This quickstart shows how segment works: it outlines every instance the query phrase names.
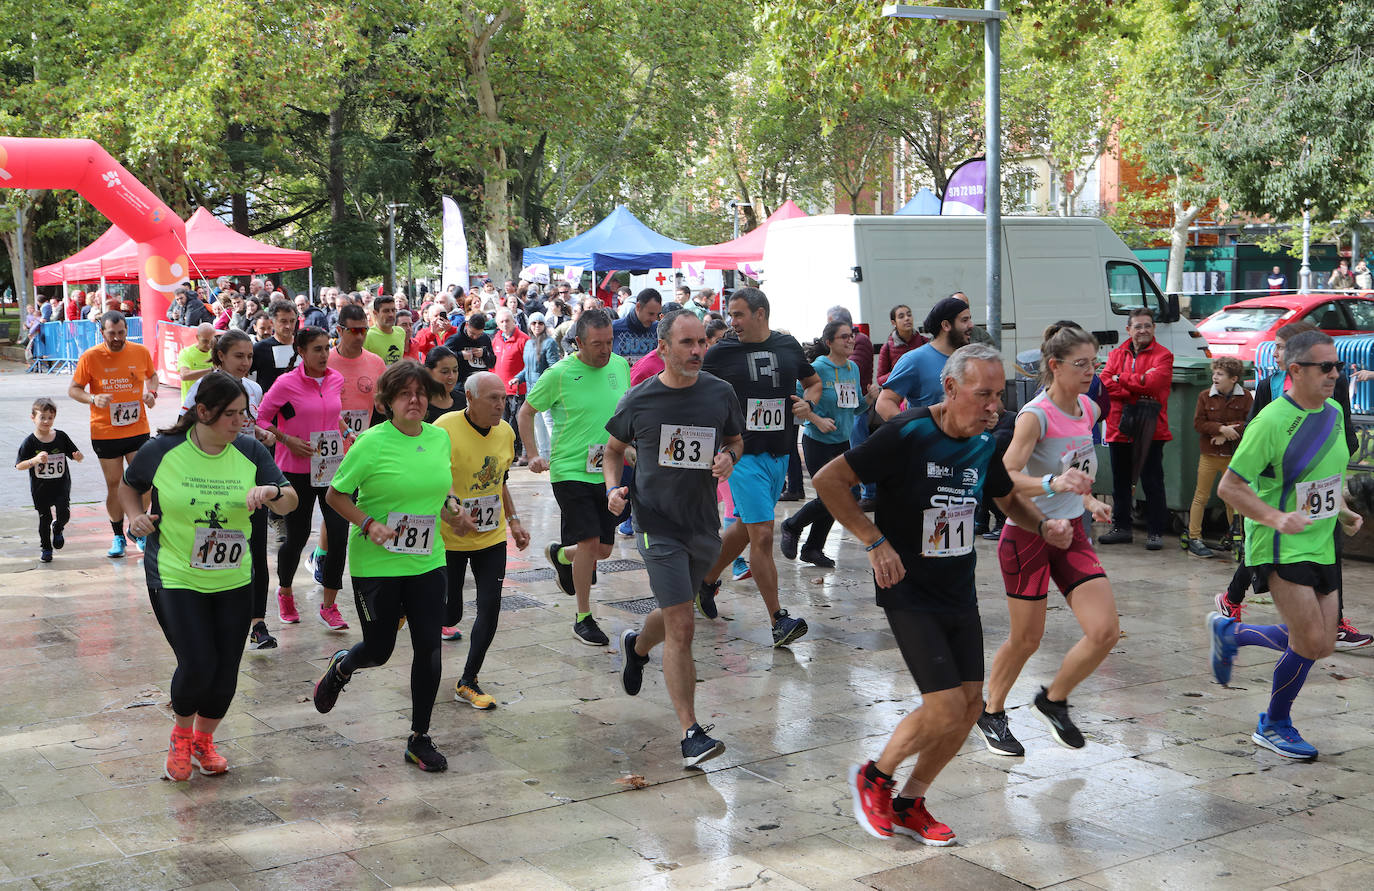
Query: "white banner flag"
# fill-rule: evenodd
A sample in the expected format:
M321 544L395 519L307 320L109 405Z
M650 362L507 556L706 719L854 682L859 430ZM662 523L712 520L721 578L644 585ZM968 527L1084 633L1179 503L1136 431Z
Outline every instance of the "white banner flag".
M548 264L531 264L522 268L519 274L519 278L524 281L537 283L546 285L550 283L550 273Z
M443 213L441 278L443 287L457 283L460 292L466 292L469 286L469 265L468 250L461 211L458 205L450 197L444 196L442 200Z
M756 280L761 279L762 273L762 262L754 261L749 262L741 262L737 264L738 270L745 275Z
M562 277L564 281L573 284L574 288L580 284L584 270L582 266L566 266Z
M706 287L706 266L705 261L689 261L683 263L683 270L686 280L686 284L695 289Z

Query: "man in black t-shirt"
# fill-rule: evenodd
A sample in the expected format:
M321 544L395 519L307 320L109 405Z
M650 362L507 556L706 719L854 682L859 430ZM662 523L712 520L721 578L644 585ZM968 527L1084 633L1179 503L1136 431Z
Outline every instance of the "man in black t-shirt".
M899 832L929 845L951 845L955 834L926 811L923 797L940 771L956 754L982 711L983 642L974 584L974 511L981 497L989 495L1020 528L1037 529L1047 544L1064 549L1071 543L1071 520L1047 520L1024 493L1016 493L1001 459L1005 449L988 430L996 420L1006 380L998 352L977 343L954 351L943 371L944 402L912 409L893 417L863 443L828 464L812 478L818 494L835 518L865 546L874 572L878 605L885 610L890 628L922 695L922 705L903 719L876 761L850 767L850 786L855 816L863 829L880 839ZM863 514L850 489L862 483L877 484L875 521ZM919 755L913 773L894 802L892 772L911 755Z
M286 300L277 300L272 303L269 309L272 326L272 335L254 344L251 372L265 394L277 378L292 367L295 357L294 339L298 318L295 306Z
M489 371L496 366L496 358L492 338L484 332L488 317L482 311L475 311L464 319L463 325L442 344L458 356L458 383L453 393L456 401L460 394L465 394L464 386L467 378L478 371ZM461 410L466 404L466 396L462 395L462 405L455 404L455 410Z
M822 381L805 359L800 345L793 336L769 330L769 301L762 291L752 287L735 291L728 304L729 320L736 337L720 340L707 353L702 369L732 385L745 416L744 453L728 481L738 521L723 534L720 554L698 591L697 606L708 619L718 616L715 601L723 571L749 545L752 576L768 611L775 647L786 646L807 633L806 621L780 608L776 565L772 555L775 509L785 481L791 447L798 435L796 421L812 420L823 433L834 429L834 422L813 413L821 394ZM798 383L804 388L804 397L795 396Z

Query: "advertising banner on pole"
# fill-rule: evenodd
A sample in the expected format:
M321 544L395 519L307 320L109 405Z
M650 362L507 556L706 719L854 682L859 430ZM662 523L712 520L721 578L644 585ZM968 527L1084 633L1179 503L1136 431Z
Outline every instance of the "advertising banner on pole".
M460 289L465 291L469 285L469 264L468 251L461 210L454 200L447 196L442 196L443 213L442 236L442 286L457 283Z
M963 162L955 169L949 178L941 204L940 215L983 215L985 210L986 162L984 158L978 157Z

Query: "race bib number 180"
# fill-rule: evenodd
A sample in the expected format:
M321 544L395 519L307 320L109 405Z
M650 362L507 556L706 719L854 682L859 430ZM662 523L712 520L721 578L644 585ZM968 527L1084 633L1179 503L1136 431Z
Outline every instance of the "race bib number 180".
M923 534L921 555L925 557L950 557L968 554L973 550L974 503L960 505L928 508L923 513Z
M768 399L760 398L747 398L745 407L746 431L770 432L781 431L785 429L785 422L786 400L779 398Z
M239 530L218 529L204 526L196 526L190 563L191 568L209 571L239 569L247 549L247 540L245 534Z

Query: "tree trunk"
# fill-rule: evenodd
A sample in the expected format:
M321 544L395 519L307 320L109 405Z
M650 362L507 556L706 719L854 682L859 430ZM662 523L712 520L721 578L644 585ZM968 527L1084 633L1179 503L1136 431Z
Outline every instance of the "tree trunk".
M343 164L343 144L344 112L342 106L332 109L329 116L328 171L327 178L333 233L332 253L334 286L342 290L351 290L352 282L347 255L341 243L343 227L347 218L347 208Z
M511 217L507 152L499 137L500 109L492 84L489 70L490 40L512 18L512 9L504 8L488 21L474 21L466 59L469 74L475 83L478 110L484 121L491 125L490 145L483 176L484 233L487 258L487 275L494 281L501 281L511 277Z
M233 191L230 196L232 227L236 232L246 235L251 234L248 216L248 206L244 184L245 168L240 151L236 150L231 155L229 165L233 175ZM230 143L243 143L244 130L241 124L229 123L226 137Z
M1201 212L1202 206L1189 203L1180 198L1176 198L1173 203L1174 219L1170 229L1170 247L1165 286L1165 294L1180 294L1183 290L1183 275L1186 256L1188 229Z
M24 304L39 302L32 277L35 267L34 232L38 201L44 190L27 190L29 199L19 209L23 217L24 238L23 253L24 261L22 275L20 268L20 254L16 247L17 241L15 228L6 228L0 232L0 243L9 255L11 279L14 284L14 298L20 305L20 316L22 320ZM17 205L11 204L4 208L6 225L11 223Z

